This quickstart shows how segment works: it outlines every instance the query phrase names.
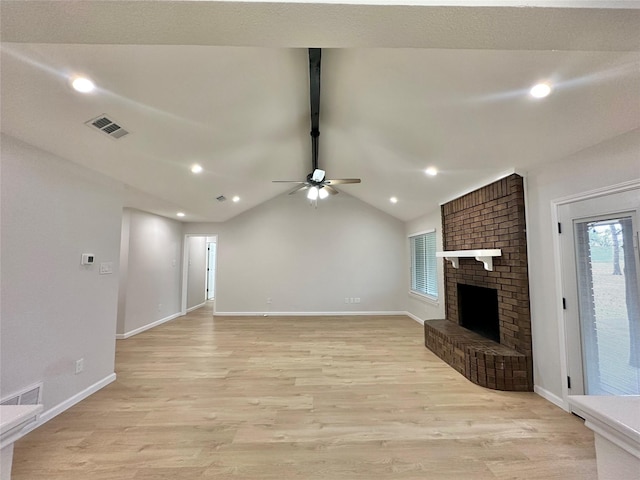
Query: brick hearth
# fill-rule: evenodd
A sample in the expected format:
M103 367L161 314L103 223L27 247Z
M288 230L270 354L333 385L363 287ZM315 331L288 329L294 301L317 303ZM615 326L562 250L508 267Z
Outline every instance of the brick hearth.
M503 390L533 390L533 378L526 239L523 178L514 174L452 201L442 206L443 240L444 250L502 249L502 256L493 258L493 271L485 270L482 263L472 258L460 258L458 270L445 260L445 298L446 320L430 320L425 322L425 345L440 357L473 382L486 387ZM461 327L458 315L458 283L468 285L497 289L498 297L500 344Z

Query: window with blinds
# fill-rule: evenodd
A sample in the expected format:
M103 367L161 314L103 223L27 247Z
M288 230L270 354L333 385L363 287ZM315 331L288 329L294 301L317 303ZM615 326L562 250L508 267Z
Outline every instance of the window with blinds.
M431 231L409 236L411 255L411 291L414 293L436 299L438 296L437 279L436 258L435 254L436 250L436 230Z

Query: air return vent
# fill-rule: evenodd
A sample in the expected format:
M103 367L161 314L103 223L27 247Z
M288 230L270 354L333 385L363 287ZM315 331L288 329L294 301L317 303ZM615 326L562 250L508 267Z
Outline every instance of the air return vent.
M84 123L88 126L99 130L105 134L112 138L117 139L121 138L129 134L129 131L125 130L120 124L116 122L105 114L104 114L97 117Z
M0 403L2 405L36 405L42 403L42 383L38 383L40 384L33 385L17 393L3 399Z

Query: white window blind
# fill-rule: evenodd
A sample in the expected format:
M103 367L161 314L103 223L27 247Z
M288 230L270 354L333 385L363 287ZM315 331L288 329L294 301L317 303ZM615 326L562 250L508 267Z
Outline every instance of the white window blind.
M435 298L438 296L437 281L436 256L436 232L432 231L415 235L409 237L411 253L411 291L423 295Z

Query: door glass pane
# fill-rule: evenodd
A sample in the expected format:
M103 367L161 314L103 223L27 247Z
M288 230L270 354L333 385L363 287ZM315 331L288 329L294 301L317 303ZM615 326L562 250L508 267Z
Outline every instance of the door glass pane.
M603 220L574 222L581 334L586 395L617 395L640 394L640 298L637 266L633 244L633 228L631 215Z

